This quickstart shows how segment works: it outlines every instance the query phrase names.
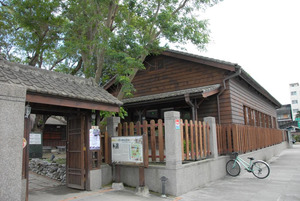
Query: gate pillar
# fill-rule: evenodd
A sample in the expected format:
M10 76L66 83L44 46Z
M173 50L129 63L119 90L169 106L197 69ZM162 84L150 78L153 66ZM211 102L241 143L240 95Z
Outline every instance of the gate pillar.
M0 171L0 186L1 186L0 190L1 200L8 200L21 201L25 200L26 194L26 179L22 179L22 164L23 150L22 145L24 133L24 113L25 109L26 89L22 87L12 85L0 84L0 132L1 136L0 145Z

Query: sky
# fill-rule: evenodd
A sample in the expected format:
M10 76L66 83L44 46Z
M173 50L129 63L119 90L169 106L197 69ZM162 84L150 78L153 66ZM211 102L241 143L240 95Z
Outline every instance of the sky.
M300 82L300 0L224 0L214 6L207 9L204 14L204 18L209 20L209 25L211 41L206 48L206 52L200 51L191 45L186 46L187 52L239 64L253 78L275 98L282 104L291 104L289 85L291 83Z

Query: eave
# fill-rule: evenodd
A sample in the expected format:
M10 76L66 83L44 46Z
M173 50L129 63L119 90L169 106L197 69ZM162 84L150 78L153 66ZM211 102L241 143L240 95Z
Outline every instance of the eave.
M119 112L119 106L115 105L108 104L90 101L81 100L77 99L64 98L60 97L49 96L33 93L27 93L26 97L26 101L30 103L35 103L51 105L66 107L75 108L86 109L93 110L106 111Z

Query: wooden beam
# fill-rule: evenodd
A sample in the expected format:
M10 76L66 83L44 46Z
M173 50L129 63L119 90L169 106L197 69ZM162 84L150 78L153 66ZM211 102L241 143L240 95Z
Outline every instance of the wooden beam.
M73 115L78 113L79 112L84 110L82 109L77 108L77 109L66 107L52 105L48 105L36 103L31 102L30 104L31 108L32 108L31 113L36 114L53 115L60 116L64 116L73 114Z
M75 99L68 99L57 97L46 96L35 94L27 94L26 97L26 101L34 103L38 103L43 104L60 106L67 107L77 108L95 110L110 111L115 112L119 112L119 106L115 105L94 102L90 101L86 101Z
M208 97L216 94L220 92L219 88L208 92L203 92L202 95L203 98L207 98Z

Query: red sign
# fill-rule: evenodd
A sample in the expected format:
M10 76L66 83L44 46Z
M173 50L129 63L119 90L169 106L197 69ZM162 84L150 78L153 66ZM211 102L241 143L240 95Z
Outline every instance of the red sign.
M175 122L175 129L178 130L180 129L180 123L179 119L176 119Z

